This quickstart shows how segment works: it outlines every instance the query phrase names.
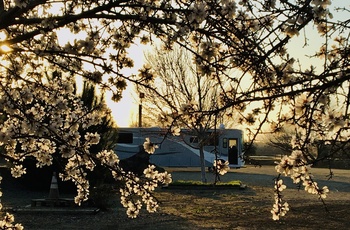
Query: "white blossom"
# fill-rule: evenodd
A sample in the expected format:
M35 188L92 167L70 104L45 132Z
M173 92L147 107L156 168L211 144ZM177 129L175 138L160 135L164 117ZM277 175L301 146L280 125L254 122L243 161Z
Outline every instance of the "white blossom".
M99 143L100 139L100 135L97 133L88 133L86 134L85 135L85 140L86 140L88 144L93 145L95 145Z
M200 2L198 3L194 3L191 8L192 12L189 18L190 23L196 22L194 23L200 24L204 21L207 15L206 11L207 7L207 4L204 2Z
M12 176L16 178L20 177L24 174L26 174L26 169L22 167L24 166L22 165L15 165L15 166L11 168L11 172Z
M172 135L176 136L180 136L181 129L178 127L174 127L174 125L171 129L171 131Z
M296 110L296 112L300 113L304 111L305 108L309 106L311 101L312 101L312 98L308 97L306 94L302 94L297 98L295 106Z
M172 178L171 174L167 173L169 172L164 172L162 173L158 173L157 177L158 181L162 183L163 185L167 185L171 183L172 182Z
M149 138L146 138L144 143L143 146L145 151L150 154L153 154L158 147L157 145L151 142Z
M149 165L148 168L145 169L144 172L143 172L146 177L152 179L156 178L156 177L158 173L157 169L156 171L155 169L155 165Z
M214 160L214 164L213 165L218 173L221 175L222 175L226 174L229 170L230 169L229 164L229 162L227 161L224 162L220 160Z

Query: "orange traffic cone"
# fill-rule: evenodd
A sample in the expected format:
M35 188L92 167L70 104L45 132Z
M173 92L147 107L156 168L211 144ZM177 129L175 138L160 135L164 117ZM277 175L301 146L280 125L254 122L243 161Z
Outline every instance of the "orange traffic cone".
M59 199L59 193L57 180L55 171L54 173L53 171L52 181L51 182L49 195L49 199Z

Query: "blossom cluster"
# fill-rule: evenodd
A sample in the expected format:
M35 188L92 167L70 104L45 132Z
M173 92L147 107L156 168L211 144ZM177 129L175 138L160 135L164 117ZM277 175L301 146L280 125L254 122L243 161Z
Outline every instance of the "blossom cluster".
M154 211L157 205L152 197L151 193L158 184L171 182L171 176L166 173L159 173L155 171L156 176L151 176L147 171L144 179L140 180L131 173L125 172L119 167L119 158L113 150L106 150L96 153L90 151L91 146L98 144L100 140L100 134L87 132L82 136L81 131L101 122L100 117L105 110L99 111L85 107L70 85L75 84L64 76L53 80L49 78L44 81L40 75L40 81L29 81L17 80L11 78L3 79L0 86L2 90L0 94L2 121L0 125L0 145L4 147L6 158L11 164L11 173L13 177L20 177L27 172L22 162L28 157L36 159L36 167L52 166L54 158L62 158L67 162L59 175L62 180L69 180L75 183L77 188L76 203L80 204L88 199L90 183L87 178L88 171L93 171L98 163L110 169L115 179L123 181L126 186L122 196L127 199L131 192L141 195L149 211ZM5 226L21 226L13 224L13 219L9 213L1 223ZM148 152L152 153L157 146L146 141L145 147ZM133 206L129 203L128 213L132 216L136 213L131 211L136 207L140 207L136 202ZM142 192L136 190L141 187Z
M132 172L125 172L118 164L119 160L113 151L104 151L99 153L97 157L102 159L101 163L104 164L104 160L108 160L107 165L111 168L113 177L118 181L123 182L121 187L119 191L121 198L121 203L126 209L127 216L131 218L136 218L144 204L148 212L155 212L159 206L157 200L153 197L152 192L160 185L169 185L172 181L171 175L167 172L160 172L157 170L155 165L150 165L143 171L143 175L137 175ZM144 147L146 152L153 154L156 149L154 145L151 143L149 138L147 138L144 143Z
M144 175L141 177L137 177L134 173L130 172L123 176L118 178L118 180L122 180L128 178L125 182L125 186L120 189L121 199L121 203L127 210L127 215L131 218L136 218L144 203L148 212L155 212L159 206L157 201L151 194L156 188L160 184L166 185L172 182L171 175L166 172L159 173L154 165L150 165L143 171Z
M159 146L155 144L150 141L150 138L146 138L145 142L144 142L143 146L146 152L150 154L153 154L158 147Z
M285 216L285 215L289 210L289 205L287 202L283 202L281 193L285 188L286 190L286 185L283 184L283 180L281 179L276 179L275 182L274 190L275 192L274 194L275 198L275 202L271 211L273 220L279 220L281 216Z
M179 113L177 114L180 116L182 120L187 122L189 126L195 126L199 124L200 123L205 123L205 117L201 116L203 115L197 112L200 110L200 109L197 101L191 100L193 101L188 101L187 103L183 103L179 109Z
M310 167L307 163L306 159L302 152L298 150L294 150L290 156L284 156L276 167L275 167L277 172L291 178L295 184L300 184L300 183L304 186L304 190L309 193L317 195L321 199L326 198L329 192L329 190L327 186L320 188L317 183L313 179L312 175L310 172ZM282 197L281 193L287 186L283 184L283 180L280 179L275 181L275 202L271 211L274 220L279 220L280 216L284 216L289 209L289 205L286 202L282 204Z
M1 86L3 90L1 93L2 106L1 110L6 117L0 125L1 143L4 147L8 160L12 163L11 172L14 177L19 177L27 172L22 164L23 160L28 157L34 158L37 162L36 167L51 166L55 157L61 156L67 160L65 171L61 176L66 179L73 180L79 187L76 199L78 203L87 199L88 184L86 178L86 174L83 169L92 170L94 167L94 162L89 159L89 147L99 142L99 134L87 133L83 139L79 130L99 123L99 115L97 111L89 111L75 94L72 87L73 82L63 76L62 78L53 80L49 79L45 82L40 83L33 81L28 81L24 84L22 80L11 82L12 87L6 87L6 83L11 83L3 80Z
M342 113L343 105L339 105L339 107L330 106L335 102L331 95L335 91L331 88L323 92L315 95L309 94L301 94L295 98L294 108L292 108L293 113L295 118L301 123L311 121L310 125L314 131L310 136L311 140L307 141L310 143L316 139L320 141L322 140L333 139L335 135L342 140L347 138L346 129L342 129L346 126L346 116ZM306 136L307 131L302 128L301 127L300 132L302 136ZM298 145L300 148L301 144Z
M230 170L229 163L228 161L223 162L222 160L214 160L214 164L213 165L216 170L216 171L218 174L223 175L225 174Z

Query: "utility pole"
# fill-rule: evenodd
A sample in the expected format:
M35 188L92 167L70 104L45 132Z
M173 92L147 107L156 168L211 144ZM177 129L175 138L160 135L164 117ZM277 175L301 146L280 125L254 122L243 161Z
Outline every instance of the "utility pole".
M140 100L139 107L139 112L138 116L139 114L139 119L138 126L141 127L142 127L142 100L144 97L145 96L144 93L140 93L139 96Z

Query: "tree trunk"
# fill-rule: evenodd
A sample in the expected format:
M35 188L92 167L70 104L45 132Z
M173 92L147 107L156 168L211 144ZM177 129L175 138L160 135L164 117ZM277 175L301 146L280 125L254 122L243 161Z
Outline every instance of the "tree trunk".
M204 158L204 147L202 144L199 149L200 153L200 159L201 175L201 179L203 183L206 183L207 182L206 175L205 159Z

